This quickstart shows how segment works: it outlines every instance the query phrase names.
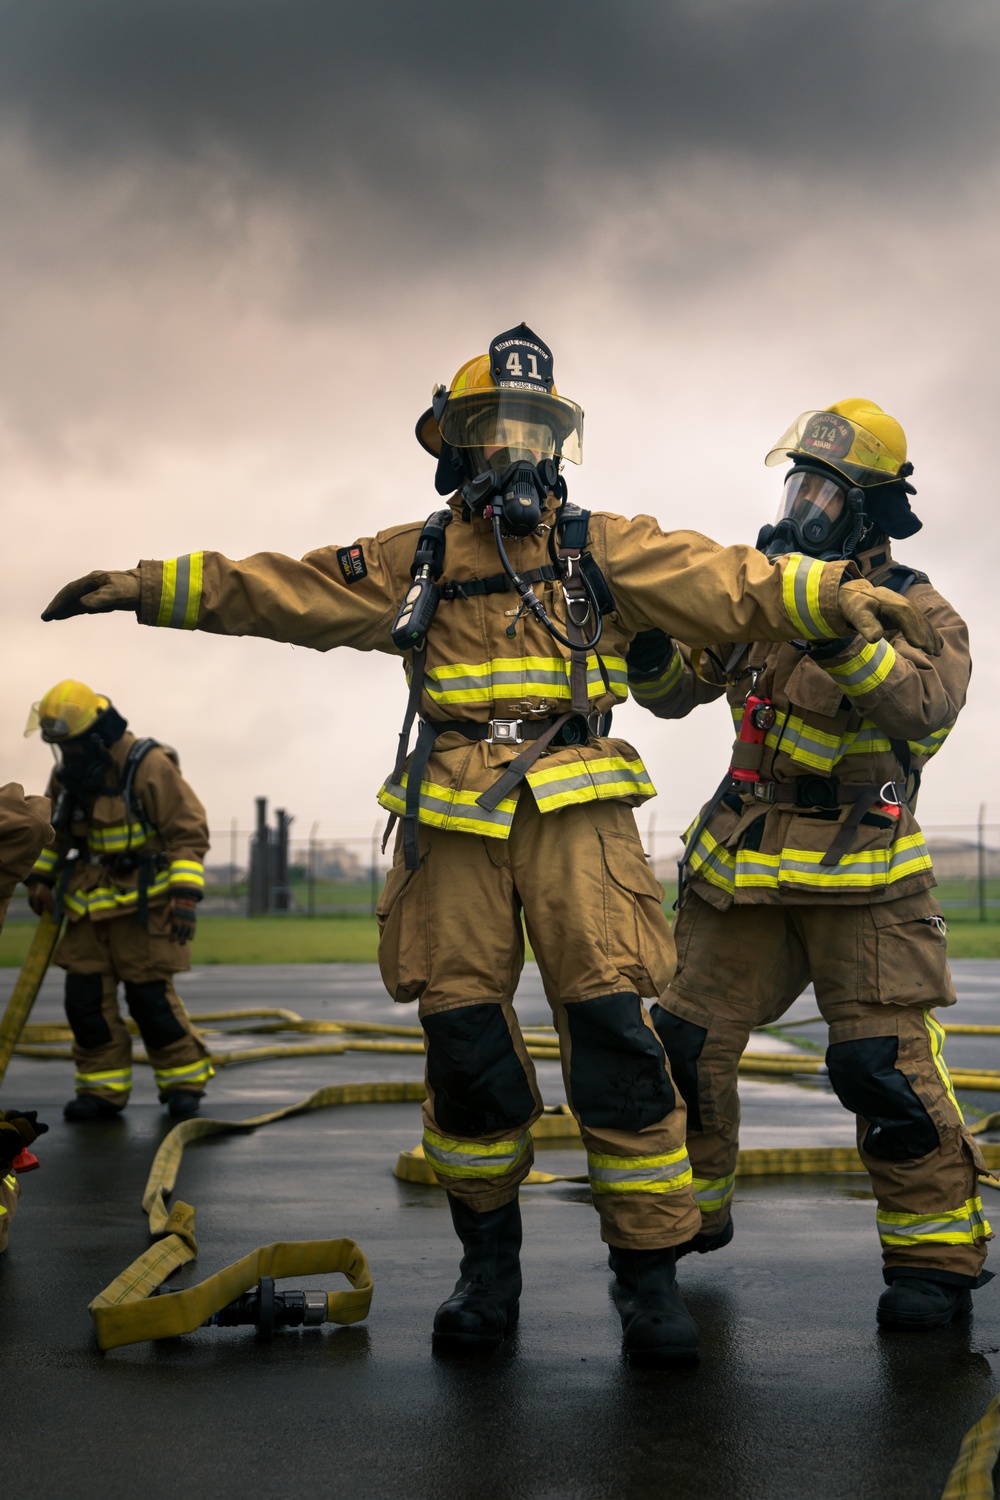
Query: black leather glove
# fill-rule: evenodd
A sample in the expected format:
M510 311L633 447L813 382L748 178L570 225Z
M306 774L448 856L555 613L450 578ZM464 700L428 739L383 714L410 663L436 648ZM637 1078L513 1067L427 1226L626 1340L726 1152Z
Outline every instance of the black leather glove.
M674 646L672 639L667 633L657 628L653 628L639 633L633 638L627 654L627 662L629 677L657 676L668 664L673 654Z
M170 940L179 943L186 943L191 941L195 935L197 918L197 898L190 894L185 893L174 896L170 909Z

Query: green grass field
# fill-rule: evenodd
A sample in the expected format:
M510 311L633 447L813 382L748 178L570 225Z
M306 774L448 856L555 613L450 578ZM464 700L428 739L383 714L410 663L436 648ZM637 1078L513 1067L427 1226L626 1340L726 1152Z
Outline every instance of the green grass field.
M206 917L200 922L193 952L195 965L246 963L250 964L319 963L345 962L366 963L375 962L377 938L375 921L367 915L311 919L297 916L256 918L226 917ZM949 955L953 958L1000 958L1000 919L983 923L966 920L951 920L948 939ZM22 963L36 926L31 921L10 922L0 937L0 967L18 967Z

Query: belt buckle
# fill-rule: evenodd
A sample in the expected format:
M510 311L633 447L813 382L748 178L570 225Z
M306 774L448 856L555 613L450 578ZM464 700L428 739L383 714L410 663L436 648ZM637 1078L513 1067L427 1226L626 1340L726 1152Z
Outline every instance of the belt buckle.
M752 793L755 800L770 803L774 801L774 782L756 782L752 784Z
M521 732L522 719L493 719L489 720L488 733L485 741L490 744L509 744L518 745L524 742Z

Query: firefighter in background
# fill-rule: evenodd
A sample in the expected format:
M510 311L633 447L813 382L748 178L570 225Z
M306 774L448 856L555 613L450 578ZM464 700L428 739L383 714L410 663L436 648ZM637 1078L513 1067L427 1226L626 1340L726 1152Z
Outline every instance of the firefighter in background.
M38 729L59 756L49 787L55 833L34 864L27 881L32 909L65 912L69 922L53 958L66 971L65 1009L74 1037L76 1096L63 1108L66 1119L84 1123L118 1115L128 1102L131 1085L131 1038L117 1006L119 980L150 1059L160 1097L175 1120L195 1115L211 1072L206 1048L188 1018L171 977L190 968L190 947L204 885L203 860L209 841L204 808L180 772L175 752L149 739L137 740L113 705L81 682L65 681L54 686L32 710L26 734Z
M896 636L871 643L851 632L836 640L720 645L693 653L652 632L637 643L630 657L630 685L636 700L663 718L678 718L726 693L738 731L730 770L686 837L683 896L675 925L679 969L652 1014L688 1108L688 1138L702 1227L685 1250L711 1251L727 1244L734 1234L730 1209L738 1149L737 1067L752 1028L778 1020L811 980L829 1029L829 1081L844 1106L857 1116L859 1149L875 1193L886 1284L876 1315L883 1326L915 1330L940 1326L970 1310L991 1235L976 1184L982 1156L966 1129L942 1056L943 1033L933 1008L955 1003L931 861L913 809L923 769L947 738L964 703L971 670L967 626L923 574L894 561L890 540L917 532L903 429L874 403L853 398L802 416L766 457L769 465L790 460L776 526L763 528L757 544L768 557L789 557L788 569L810 567L808 559L852 559L869 582L899 592L933 624L944 645L934 656Z
M399 753L378 800L403 823L379 909L381 972L396 1001L419 1001L428 1057L423 1149L445 1189L464 1253L457 1287L434 1317L436 1345L469 1349L495 1347L516 1321L521 1287L518 1187L532 1165L530 1128L543 1107L512 1004L524 957L522 912L558 1029L568 1099L581 1127L603 1238L608 1242L626 1350L633 1362L654 1364L697 1354L697 1330L679 1297L674 1276L675 1248L696 1233L699 1221L684 1142L684 1109L642 999L663 991L673 969L673 943L630 809L655 793L636 750L609 734L611 710L627 696L625 651L636 632L658 625L690 639L839 636L859 626L877 640L885 622L905 622L933 650L935 633L902 599L845 576L849 566L800 560L813 606L807 627L799 619L784 569L747 546L724 549L692 532L663 533L652 518L587 513L569 503L560 465L581 459L582 411L556 391L549 348L524 324L494 338L487 353L467 362L418 422L417 438L437 459L437 492L450 496L447 510L343 547L324 547L299 560L269 552L237 563L211 551L79 580L60 591L43 618L128 608L145 624L269 638L326 650L341 646L402 656L411 686ZM419 712L421 720L414 753L407 761L408 735ZM364 714L354 714L352 732L365 736Z
M0 930L15 887L28 873L44 845L53 836L49 822L50 804L44 796L25 796L20 784L10 783L0 788ZM20 1191L13 1164L23 1151L49 1128L37 1119L37 1112L10 1108L0 1110L0 1256L6 1251L10 1228Z

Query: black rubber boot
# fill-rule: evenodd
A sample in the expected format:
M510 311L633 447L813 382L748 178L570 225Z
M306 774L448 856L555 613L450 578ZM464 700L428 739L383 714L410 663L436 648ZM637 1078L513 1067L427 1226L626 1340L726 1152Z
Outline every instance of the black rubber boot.
M166 1102L169 1112L172 1118L179 1121L190 1119L196 1116L199 1112L202 1094L186 1090L176 1089L169 1092Z
M447 1194L454 1227L464 1247L459 1279L452 1295L436 1310L433 1328L433 1347L471 1352L497 1348L517 1322L522 1282L519 1261L522 1232L518 1198L501 1207L484 1213L477 1212L451 1193Z
M653 1368L697 1361L699 1353L698 1328L685 1307L675 1280L675 1248L636 1250L611 1246L609 1259L615 1274L612 1295L622 1321L624 1348L632 1365Z
M64 1106L63 1113L65 1120L73 1122L90 1122L117 1117L121 1112L120 1108L94 1094L84 1092L78 1094Z
M732 1241L734 1234L734 1224L731 1216L722 1230L712 1234L700 1232L690 1240L676 1247L674 1256L678 1259L691 1252L708 1253L723 1248Z
M972 1311L971 1291L969 1287L916 1276L895 1278L879 1299L876 1315L880 1327L903 1331L926 1331L946 1326L956 1319L968 1316Z

